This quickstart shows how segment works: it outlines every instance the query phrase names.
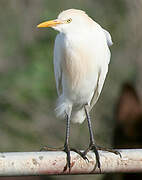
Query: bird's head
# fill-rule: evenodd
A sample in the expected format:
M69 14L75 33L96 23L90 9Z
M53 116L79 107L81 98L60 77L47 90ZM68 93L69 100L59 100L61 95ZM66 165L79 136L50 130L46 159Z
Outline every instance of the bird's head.
M38 28L45 27L50 27L61 32L65 33L69 31L71 32L72 31L77 31L77 30L82 28L85 26L81 26L86 22L88 22L88 18L90 21L91 17L90 19L87 14L84 11L75 9L70 9L66 10L62 12L58 15L57 19L48 21L41 23L37 26Z

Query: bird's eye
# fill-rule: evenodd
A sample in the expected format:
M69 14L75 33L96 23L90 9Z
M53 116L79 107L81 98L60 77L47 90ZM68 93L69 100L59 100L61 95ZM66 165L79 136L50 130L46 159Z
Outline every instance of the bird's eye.
M71 18L67 20L67 23L69 23L73 20Z

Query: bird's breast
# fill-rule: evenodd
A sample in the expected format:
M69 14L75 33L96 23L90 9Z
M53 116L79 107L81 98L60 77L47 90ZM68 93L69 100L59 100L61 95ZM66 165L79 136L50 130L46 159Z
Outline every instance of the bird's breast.
M62 77L63 75L62 83L64 94L71 99L76 101L78 102L81 100L83 103L91 97L97 83L98 74L99 68L97 61L95 59L95 50L92 51L87 45L82 43L76 42L77 43L68 42L64 48L63 50L62 65L61 63L62 69Z
M87 80L92 75L93 75L95 67L98 65L96 64L95 63L95 59L93 62L94 57L91 54L83 45L77 46L75 44L74 48L71 44L68 46L69 47L64 49L64 57L62 65L62 69L64 74L68 80L70 84L70 85L73 89L76 85L77 86Z
M62 48L61 66L62 72L62 85L63 93L66 97L73 96L69 99L74 99L78 100L80 99L84 99L84 103L87 99L87 102L94 92L97 86L98 78L100 70L104 64L107 64L108 52L107 53L108 49L105 39L100 39L102 38L97 35L96 36L90 35L86 36L84 33L84 37L83 37L78 34L78 37L73 37L65 38L64 41Z

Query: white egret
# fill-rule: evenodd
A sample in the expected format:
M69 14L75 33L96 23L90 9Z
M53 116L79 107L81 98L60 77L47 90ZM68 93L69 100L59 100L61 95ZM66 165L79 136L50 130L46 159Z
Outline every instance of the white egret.
M79 150L72 149L81 155L85 159L87 159L86 155L89 150L93 150L96 156L96 160L98 168L100 168L100 161L99 156L98 149L100 149L96 144L94 138L90 119L89 112L96 103L102 90L103 85L108 71L108 67L110 60L110 52L109 48L112 44L110 33L105 30L97 23L90 18L84 11L75 9L69 9L60 13L57 19L41 23L36 27L50 27L60 32L57 36L55 41L54 52L54 66L56 82L57 90L59 96L57 105L56 109L57 115L62 118L66 118L67 122L66 131L66 137L65 141L64 150L67 154L67 165L70 171L70 149L69 143L70 125L70 121L77 123L82 123L86 118L88 122L89 131L90 135L90 143L88 148L82 153ZM112 152L118 154L117 151L112 150Z

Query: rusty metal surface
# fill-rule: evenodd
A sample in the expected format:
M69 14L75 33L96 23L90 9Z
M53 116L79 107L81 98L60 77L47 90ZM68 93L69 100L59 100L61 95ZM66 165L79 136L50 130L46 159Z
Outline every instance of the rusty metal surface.
M67 171L63 172L63 170L66 164L66 154L63 152L57 151L51 152L47 151L49 152L18 152L4 153L0 153L0 176L12 176L33 175L37 175L64 174L68 174L69 172L67 168ZM99 151L100 155L101 169L101 173L124 172L142 172L142 149L129 149L127 150L120 150L122 157L122 158L118 155L116 155L112 153L103 151ZM71 166L72 166L70 174L79 174L100 173L100 169L95 169L95 171L92 171L95 165L95 157L94 153L90 152L86 155L88 156L89 162L84 160L77 154L73 152L71 152Z

